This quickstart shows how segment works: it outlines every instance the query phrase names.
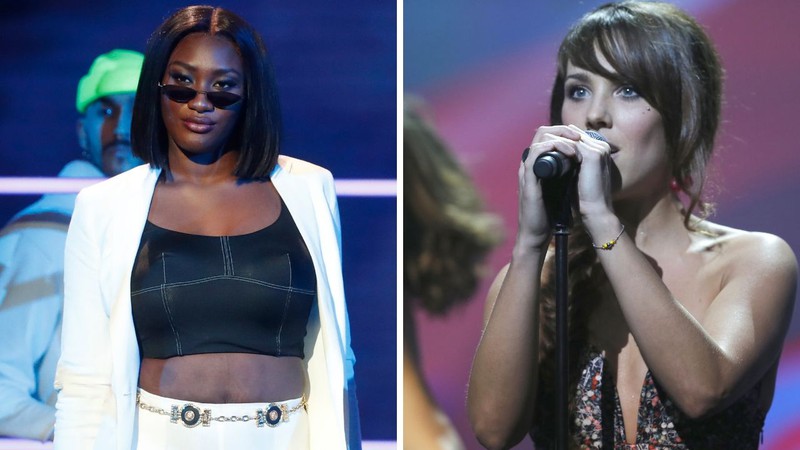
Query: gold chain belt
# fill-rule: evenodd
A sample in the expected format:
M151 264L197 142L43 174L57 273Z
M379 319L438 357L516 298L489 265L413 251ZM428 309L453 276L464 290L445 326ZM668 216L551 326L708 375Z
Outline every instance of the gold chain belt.
M307 400L303 394L300 403L290 409L286 403L269 403L264 409L258 408L253 416L247 415L213 416L211 409L201 409L191 403L181 405L173 404L169 411L142 402L137 392L137 404L140 409L153 413L170 417L170 422L175 423L181 422L185 427L192 428L200 424L205 427L210 426L211 421L220 422L247 422L252 420L256 422L257 427L263 427L265 424L270 427L276 427L282 422L288 421L289 415L302 408L306 409Z

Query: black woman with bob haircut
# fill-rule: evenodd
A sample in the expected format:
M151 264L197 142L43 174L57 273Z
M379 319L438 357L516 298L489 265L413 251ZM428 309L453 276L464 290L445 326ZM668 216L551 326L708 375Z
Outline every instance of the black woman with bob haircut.
M131 449L180 448L359 449L360 441L349 332L342 277L339 215L331 172L311 163L280 155L280 116L276 87L266 48L257 32L241 18L226 9L194 5L178 11L161 24L149 39L133 113L132 141L136 154L148 163L81 191L67 238L63 346L56 381L58 391L55 449Z
M550 229L543 204L541 185L531 168L538 155L548 151L559 151L578 165L576 213L569 253L569 375L570 448L756 449L775 386L778 361L793 309L797 280L797 260L788 245L776 236L731 228L708 221L709 205L704 195L705 176L720 119L723 72L710 39L694 19L670 3L627 1L602 5L577 22L561 44L551 104L551 124L537 129L526 160L519 166L519 225L510 263L500 271L487 297L484 331L473 362L468 395L469 418L479 441L489 448L509 448L529 434L537 448L555 448L554 276ZM600 132L608 142L592 138L585 130Z

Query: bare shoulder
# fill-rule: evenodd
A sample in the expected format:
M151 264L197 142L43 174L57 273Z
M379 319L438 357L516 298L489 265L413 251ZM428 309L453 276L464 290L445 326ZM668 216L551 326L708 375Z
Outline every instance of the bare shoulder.
M713 250L727 274L731 277L735 277L743 275L764 277L762 276L785 278L787 282L796 282L798 267L797 259L791 247L780 237L768 233L748 231L725 226L709 222L703 222L695 233L693 246L699 249Z

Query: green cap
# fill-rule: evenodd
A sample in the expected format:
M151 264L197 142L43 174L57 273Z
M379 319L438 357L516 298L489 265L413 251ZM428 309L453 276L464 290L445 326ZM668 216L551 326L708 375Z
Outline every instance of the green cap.
M120 49L116 49L96 57L90 68L89 72L80 79L77 91L76 106L79 113L83 114L89 104L101 97L113 94L132 92L136 91L144 57L141 53L135 51Z

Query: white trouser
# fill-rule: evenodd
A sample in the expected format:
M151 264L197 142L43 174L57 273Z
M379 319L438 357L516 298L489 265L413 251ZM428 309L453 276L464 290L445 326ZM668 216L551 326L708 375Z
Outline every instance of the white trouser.
M241 403L213 404L184 401L158 396L139 389L139 406L137 404L135 450L227 450L231 449L244 450L256 449L275 450L309 450L308 416L304 406L290 413L283 412L282 417L274 427L265 422L261 428L257 424L257 409L266 414L270 404L258 403ZM180 412L187 403L193 406L201 413L205 410L210 410L209 426L204 426L200 421L193 427L187 427L180 418L173 424L170 415L173 405L177 405ZM278 403L285 405L284 411L290 411L303 401L299 398ZM183 415L189 424L195 420L194 410L190 408ZM217 417L237 418L236 421L216 421ZM274 422L275 417L274 412L270 419ZM247 415L250 420L240 420Z

